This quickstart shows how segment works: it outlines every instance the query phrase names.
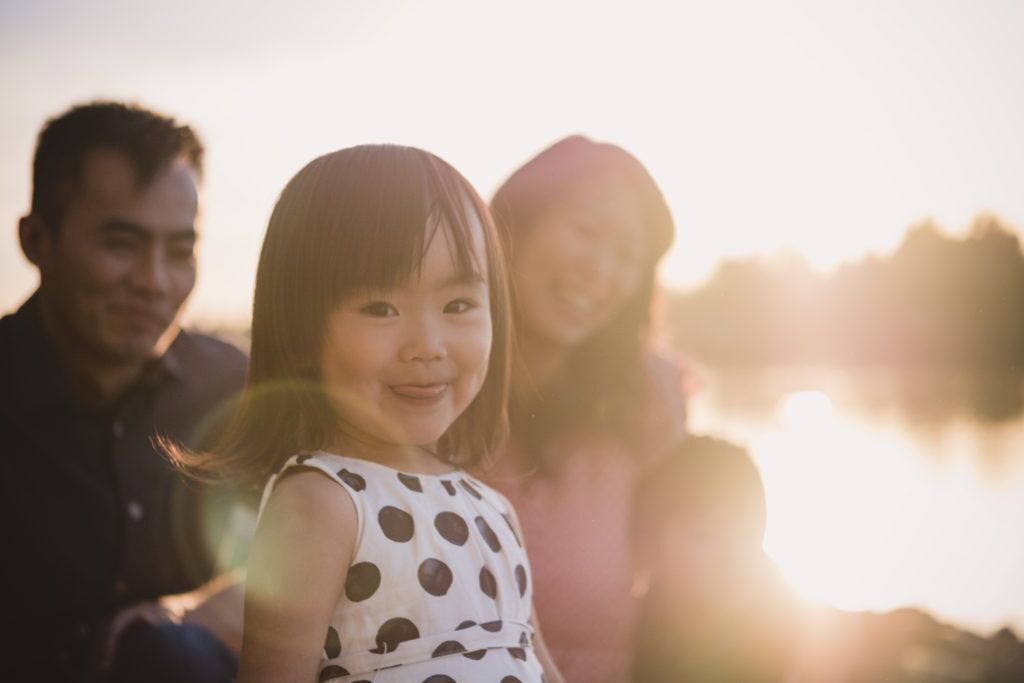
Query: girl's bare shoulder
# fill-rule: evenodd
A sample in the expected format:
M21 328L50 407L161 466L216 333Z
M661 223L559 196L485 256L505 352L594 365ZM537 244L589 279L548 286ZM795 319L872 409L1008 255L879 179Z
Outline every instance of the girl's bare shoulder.
M348 528L354 529L357 521L357 512L351 497L343 493L338 483L322 472L314 468L297 467L289 469L276 483L261 516L261 524L280 524L285 527L300 526L305 537L320 530L328 533Z

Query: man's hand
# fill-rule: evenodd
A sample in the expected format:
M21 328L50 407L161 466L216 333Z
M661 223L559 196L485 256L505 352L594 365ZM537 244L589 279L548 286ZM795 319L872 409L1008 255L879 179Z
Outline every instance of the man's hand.
M94 665L90 667L93 671L93 680L104 680L113 662L119 640L126 629L138 620L153 625L170 622L181 623L181 615L177 614L158 602L141 602L125 608L115 614L99 629L93 657Z
M165 596L156 601L141 602L125 608L115 614L100 628L93 657L94 680L102 680L113 663L119 640L129 626L137 621L153 625L186 622L202 626L237 654L241 647L243 606L244 580L241 570L223 574L191 592Z
M242 639L243 605L244 599L244 575L240 570L223 574L196 591L182 596L172 596L166 599L191 596L195 598L183 613L183 621L201 626L212 633L236 654L240 651Z

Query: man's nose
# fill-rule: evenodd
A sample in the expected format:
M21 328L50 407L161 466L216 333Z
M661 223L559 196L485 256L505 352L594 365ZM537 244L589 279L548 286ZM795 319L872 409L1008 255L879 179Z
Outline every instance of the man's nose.
M131 273L131 284L139 291L152 296L161 296L167 293L169 285L170 276L167 261L167 257L162 248L156 247L144 251L139 257Z

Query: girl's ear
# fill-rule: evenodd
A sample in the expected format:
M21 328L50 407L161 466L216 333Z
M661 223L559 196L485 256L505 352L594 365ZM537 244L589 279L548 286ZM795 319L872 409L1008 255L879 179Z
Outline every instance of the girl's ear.
M28 214L19 220L19 239L22 250L27 259L41 271L45 270L51 259L56 236L44 223L40 218L33 214Z

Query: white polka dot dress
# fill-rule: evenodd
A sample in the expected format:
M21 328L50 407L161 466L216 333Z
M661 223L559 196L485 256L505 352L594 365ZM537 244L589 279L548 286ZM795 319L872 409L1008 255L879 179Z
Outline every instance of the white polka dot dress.
M339 494L352 497L358 516L358 534L342 597L336 606L324 642L318 681L340 683L529 683L543 681L542 669L533 651L530 619L532 588L527 556L511 525L507 499L461 470L441 475L406 474L375 463L323 452L293 456L281 470L298 466L318 469L339 484ZM279 475L268 481L263 503Z

